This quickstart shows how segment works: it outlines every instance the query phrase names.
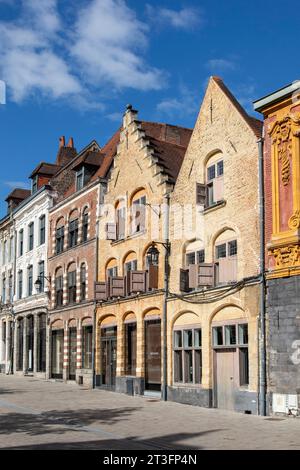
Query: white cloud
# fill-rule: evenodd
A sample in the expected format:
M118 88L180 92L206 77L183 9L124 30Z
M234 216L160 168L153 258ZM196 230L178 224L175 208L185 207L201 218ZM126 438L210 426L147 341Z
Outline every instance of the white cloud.
M164 83L164 74L159 70L148 65L143 57L148 43L148 26L139 20L133 10L129 8L123 0L90 0L84 3L84 7L76 9L74 22L70 25L63 21L58 9L58 0L22 0L22 6L18 20L0 21L0 78L5 80L13 101L20 102L38 93L51 99L67 99L70 104L82 104L85 108L102 106L98 98L125 87L141 90L160 89Z
M3 184L11 189L19 188L26 189L30 189L30 183L26 181L3 181ZM1 0L0 1L1 3Z
M196 115L199 108L199 104L200 100L199 93L195 92L182 83L179 87L179 92L177 97L169 97L162 100L156 105L156 110L159 115L163 115L172 118L188 116Z
M78 18L75 28L75 41L70 50L71 54L82 68L84 80L95 85L103 83L109 83L118 88L127 87L136 88L140 90L158 89L162 88L163 77L160 71L147 65L138 51L142 50L147 44L146 25L138 20L133 10L129 9L122 0L93 0L88 7L79 11Z
M107 118L113 122L119 122L121 124L123 116L123 114L118 112L114 112L109 114L108 113Z
M168 24L173 27L178 29L189 30L195 29L195 28L203 25L204 19L202 12L198 9L189 7L183 8L180 10L176 10L165 8L157 8L147 4L146 7L146 11L148 15L155 24L159 23L164 24Z
M234 61L233 60L223 59L217 58L219 59L211 59L207 62L206 67L215 72L221 71L225 71L232 70L230 71L236 70L236 65Z

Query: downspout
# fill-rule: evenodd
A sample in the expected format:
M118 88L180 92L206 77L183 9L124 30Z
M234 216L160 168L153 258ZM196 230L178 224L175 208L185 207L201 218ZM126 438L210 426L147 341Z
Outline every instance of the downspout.
M96 328L96 320L97 306L97 302L95 299L94 303L93 320L93 337L92 358L92 389L96 388L96 370L95 366L96 362ZM98 249L99 241L99 219L98 221L99 214L97 214L96 231L96 251L95 272L95 276L94 278L96 282L98 279L98 257L99 247ZM101 188L98 190L101 191ZM95 292L95 288L94 286L94 290Z
M162 400L167 402L167 305L169 293L169 274L170 269L169 264L170 246L169 233L169 222L170 200L170 196L168 193L166 196L166 202L165 221L163 238L164 238L165 257L164 258L164 289L163 312L162 322L163 330L163 369L162 392Z
M265 297L266 293L265 284L265 229L264 196L264 154L263 156L264 148L264 127L263 129L262 136L258 141L259 165L259 197L260 219L260 294L259 331L259 414L262 416L266 416L266 393L267 387L266 364L266 310Z

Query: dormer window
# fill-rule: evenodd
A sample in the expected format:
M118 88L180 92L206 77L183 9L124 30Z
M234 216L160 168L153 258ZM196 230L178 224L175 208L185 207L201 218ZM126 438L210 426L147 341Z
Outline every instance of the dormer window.
M32 179L32 194L36 193L38 189L38 175L35 175Z
M76 189L77 191L81 190L84 186L84 167L81 167L76 173Z

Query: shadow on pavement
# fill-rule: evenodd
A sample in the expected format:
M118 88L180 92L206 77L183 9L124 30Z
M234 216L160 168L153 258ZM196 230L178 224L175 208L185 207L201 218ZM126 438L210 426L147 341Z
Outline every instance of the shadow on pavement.
M202 446L185 445L182 441L193 438L202 436L211 433L222 431L222 429L214 429L196 433L179 433L156 437L149 439L142 439L138 437L111 439L106 439L86 441L70 442L56 442L44 444L20 446L8 447L2 449L19 450L99 450L202 450Z

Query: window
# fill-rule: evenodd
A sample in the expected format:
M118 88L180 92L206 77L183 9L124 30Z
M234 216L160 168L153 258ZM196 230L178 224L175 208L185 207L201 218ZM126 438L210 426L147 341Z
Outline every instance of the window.
M14 252L13 246L14 240L12 236L10 239L9 254L9 261L11 262L13 259L13 250Z
M68 303L73 304L71 303L76 303L76 270L75 268L71 268L69 269L73 269L68 272Z
M118 270L117 266L109 268L107 270L107 277L114 277L118 276Z
M3 276L2 281L2 303L5 304L6 302L6 278L7 277Z
M23 272L22 270L18 272L18 299L22 299L23 295Z
M186 253L186 266L192 265L195 264L200 264L205 262L205 250L197 250L199 251Z
M7 240L5 240L3 246L3 265L5 265L7 261L8 257L7 256L8 252L7 254Z
M38 175L35 175L32 180L32 194L36 193L38 189Z
M63 305L63 273L61 269L57 271L55 281L55 303L57 307L58 307Z
M248 324L244 323L236 323L234 324L228 324L220 326L216 326L212 328L213 345L215 349L216 348L221 347L223 349L227 348L231 349L234 347L238 355L239 367L239 376L240 386L244 386L249 384L249 369L248 346Z
M28 296L32 296L33 288L33 267L32 265L28 267L27 272L27 292Z
M89 216L88 211L86 208L83 214L83 218L82 233L82 241L85 242L88 240L88 236L89 220Z
M84 167L81 167L76 173L76 190L78 191L84 187Z
M145 230L146 205L146 198L147 197L143 196L133 201L132 210L132 234L137 233Z
M13 302L13 276L14 275L10 274L9 279L9 301L12 302Z
M24 250L24 232L22 228L19 232L19 256L23 256Z
M46 218L45 220L45 215L44 215L40 217L40 234L39 241L40 245L44 244L45 242L45 238L46 234L45 229L45 224Z
M223 181L224 167L223 160L220 160L212 165L208 166L207 171L207 197L206 201L208 207L213 205L219 201L223 200Z
M90 325L86 326L83 326L82 331L82 365L84 369L91 369L92 367L92 356L93 334L93 327Z
M136 322L126 323L125 326L125 373L128 375L136 375L136 355L137 339L137 335Z
M28 251L34 250L33 249L34 245L34 224L33 222L29 224L28 229Z
M78 219L74 219L69 222L69 248L76 246L78 241Z
M133 260L126 262L124 265L124 272L126 273L130 271L136 271L137 269L137 260Z
M40 261L38 267L38 277L41 283L40 292L44 292L45 284L45 278L44 265L44 261Z
M87 300L86 299L86 266L84 265L81 266L80 275L80 295L81 301Z
M217 284L224 284L237 281L237 240L232 240L227 242L222 243L216 246L216 272Z
M197 328L189 328L191 329L175 330L174 333L174 381L178 383L191 384L200 384L202 379L202 353L201 349L202 345L201 336L201 329Z
M64 248L64 226L61 226L56 229L56 254L62 253Z
M117 209L116 214L117 235L117 237L118 240L125 238L125 230L126 212L126 208L124 207Z

